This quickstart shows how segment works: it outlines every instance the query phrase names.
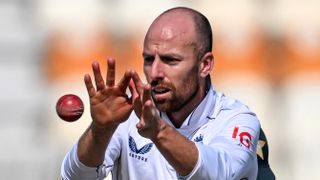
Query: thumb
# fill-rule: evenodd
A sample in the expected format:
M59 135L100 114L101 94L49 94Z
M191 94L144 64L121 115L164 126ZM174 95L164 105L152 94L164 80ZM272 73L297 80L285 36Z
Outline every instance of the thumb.
M140 118L139 122L136 124L136 128L139 130L141 130L141 129L145 128L145 122L143 118Z

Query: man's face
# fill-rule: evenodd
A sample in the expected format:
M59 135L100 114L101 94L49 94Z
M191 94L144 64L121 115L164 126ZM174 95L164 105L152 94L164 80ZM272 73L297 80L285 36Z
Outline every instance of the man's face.
M151 27L148 32L145 39L143 52L144 62L144 72L148 81L151 85L152 89L152 97L158 109L165 112L177 112L195 97L199 89L199 63L197 59L195 39L195 35L186 21L180 21L176 19L174 23L170 23L170 20L166 20L158 22Z

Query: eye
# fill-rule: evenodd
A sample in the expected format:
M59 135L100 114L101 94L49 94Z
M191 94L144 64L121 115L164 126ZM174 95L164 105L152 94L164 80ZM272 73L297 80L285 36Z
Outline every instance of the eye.
M144 65L151 65L153 63L154 59L154 57L152 56L145 56L144 59Z
M161 60L165 63L170 65L174 65L178 64L180 60L177 58L169 56L165 56L161 57Z

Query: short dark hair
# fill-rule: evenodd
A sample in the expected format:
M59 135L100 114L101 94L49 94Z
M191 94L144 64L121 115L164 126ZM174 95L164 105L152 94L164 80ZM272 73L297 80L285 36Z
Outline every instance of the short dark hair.
M195 24L195 29L198 34L199 40L200 41L196 42L199 46L198 53L198 58L200 59L205 53L210 52L212 51L213 41L212 29L209 21L206 16L205 16L201 13L200 12L190 8L186 7L176 7L167 10L160 15L165 14L172 11L177 10L181 10L187 12L191 14Z

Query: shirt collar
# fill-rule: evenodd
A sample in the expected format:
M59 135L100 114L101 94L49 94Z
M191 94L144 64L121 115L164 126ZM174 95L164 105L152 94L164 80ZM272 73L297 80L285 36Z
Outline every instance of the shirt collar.
M188 116L184 121L180 128L177 129L179 132L187 136L191 135L194 132L207 122L212 119L211 116L214 109L216 96L216 93L213 87L211 86L207 94L203 100L201 102ZM168 123L172 126L174 127L169 118L164 112L160 112L162 118Z

